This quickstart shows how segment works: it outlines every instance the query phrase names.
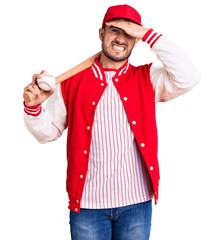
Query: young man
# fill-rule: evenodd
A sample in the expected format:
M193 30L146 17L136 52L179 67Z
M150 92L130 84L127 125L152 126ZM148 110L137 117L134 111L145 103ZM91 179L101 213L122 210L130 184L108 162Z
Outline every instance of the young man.
M53 141L62 135L63 131L68 127L67 150L68 165L67 172L67 189L69 197L70 221L72 239L117 239L138 239L149 240L151 221L152 201L153 197L156 205L158 198L159 174L159 166L157 158L157 133L155 115L155 103L170 100L192 89L200 79L200 75L198 71L178 47L162 35L157 33L153 29L142 26L140 14L133 8L127 5L119 5L108 8L98 35L102 43L102 54L91 67L68 79L56 87L55 92L41 92L36 84L36 80L41 74L34 74L32 83L24 89L37 97L31 102L24 102L25 109L25 123L29 131L42 143ZM128 59L133 49L139 40L147 43L153 52L157 54L159 60L163 63L163 67L155 67L151 64L135 67L130 64ZM41 105L52 94L43 112Z

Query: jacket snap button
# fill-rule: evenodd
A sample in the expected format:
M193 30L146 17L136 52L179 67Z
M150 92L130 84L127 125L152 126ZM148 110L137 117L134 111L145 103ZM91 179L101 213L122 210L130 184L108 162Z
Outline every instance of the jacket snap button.
M118 82L119 81L118 78L115 78L115 81Z
M153 166L151 166L150 168L151 172L153 170Z
M132 121L132 124L135 125L136 123L136 121Z
M90 130L90 126L87 126L87 130Z
M95 105L95 102L92 102L92 105Z
M78 210L78 208L75 208L76 213Z
M79 203L79 200L76 200L77 203Z
M141 143L141 147L144 147L146 145L143 143Z
M104 86L104 83L101 83L101 86Z
M80 178L83 178L83 175L80 175Z
M127 101L127 97L122 98L125 100L123 101Z
M84 154L87 154L87 151L85 149Z

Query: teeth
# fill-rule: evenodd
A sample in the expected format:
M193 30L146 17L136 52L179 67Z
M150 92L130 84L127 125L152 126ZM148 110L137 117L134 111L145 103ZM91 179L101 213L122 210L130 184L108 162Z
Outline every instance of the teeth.
M120 47L115 45L113 45L113 47L116 51L117 50L123 51L124 49L124 47Z

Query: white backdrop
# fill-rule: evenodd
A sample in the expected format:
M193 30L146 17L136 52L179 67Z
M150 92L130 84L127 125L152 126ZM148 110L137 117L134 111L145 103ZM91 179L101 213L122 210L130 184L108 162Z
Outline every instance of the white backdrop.
M0 239L7 240L18 239L29 240L70 239L67 194L65 189L66 171L66 131L58 141L43 145L39 144L26 129L23 120L23 89L31 80L33 74L45 69L56 76L71 68L100 50L101 45L98 34L105 11L111 5L126 3L133 6L141 13L143 25L165 34L181 48L198 68L202 75L201 81L192 91L169 102L157 104L157 116L159 139L159 157L161 173L159 205L153 206L153 214L151 236L152 240L173 239L171 240L207 239L224 240L223 227L224 203L223 185L224 181L223 166L224 155L223 150L224 121L223 108L223 57L224 51L223 16L221 0L203 1L160 0L152 1L145 0L109 1L33 0L0 2L1 41L0 45L1 91L0 97L1 115L0 187L1 191L0 204ZM141 42L136 47L130 59L132 65L137 65L152 62L160 63L147 44Z

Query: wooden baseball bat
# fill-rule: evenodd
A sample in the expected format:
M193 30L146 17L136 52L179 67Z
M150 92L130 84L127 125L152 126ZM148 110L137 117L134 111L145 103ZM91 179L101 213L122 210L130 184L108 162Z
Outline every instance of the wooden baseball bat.
M71 77L88 68L94 63L95 58L97 58L101 55L101 51L100 51L78 65L67 71L60 75L55 78L55 85L56 85ZM26 91L23 95L25 102L29 102L32 101L35 96L30 92Z

